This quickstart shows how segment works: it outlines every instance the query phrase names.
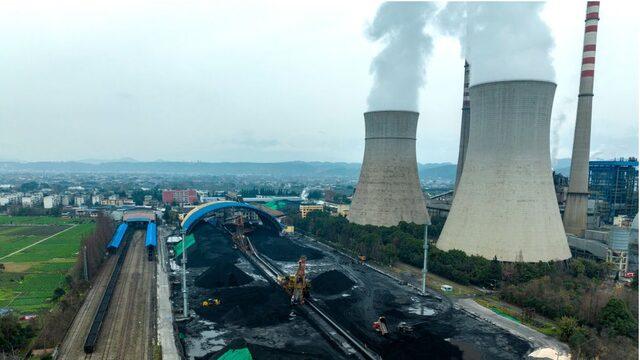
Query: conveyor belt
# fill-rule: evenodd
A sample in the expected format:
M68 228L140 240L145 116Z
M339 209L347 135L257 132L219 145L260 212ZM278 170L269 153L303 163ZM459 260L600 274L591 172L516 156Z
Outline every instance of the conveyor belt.
M309 318L317 321L318 317L325 323L316 325L321 329L330 328L342 336L357 353L359 358L364 359L378 360L382 357L370 349L362 342L353 336L345 329L338 324L328 315L317 306L315 304L312 299L307 298L304 305L299 309L311 312L317 316L310 316ZM247 239L250 251L246 256L250 261L254 260L259 269L264 272L270 280L277 283L277 277L287 275L261 256L256 250L250 240ZM331 338L331 334L326 334Z

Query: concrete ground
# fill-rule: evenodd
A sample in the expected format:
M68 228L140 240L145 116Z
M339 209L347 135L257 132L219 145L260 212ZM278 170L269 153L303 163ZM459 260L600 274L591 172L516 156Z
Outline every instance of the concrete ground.
M176 345L173 324L173 317L170 299L170 288L168 278L168 253L166 245L167 230L160 226L158 236L157 271L157 333L158 343L161 347L162 351L162 356L164 360L177 360L181 359Z
M552 337L548 336L519 323L501 316L475 302L473 299L463 298L454 300L455 305L461 309L483 320L493 324L506 330L513 334L526 340L532 344L535 350L543 348L550 348L556 351L560 355L570 355L570 348L565 344Z

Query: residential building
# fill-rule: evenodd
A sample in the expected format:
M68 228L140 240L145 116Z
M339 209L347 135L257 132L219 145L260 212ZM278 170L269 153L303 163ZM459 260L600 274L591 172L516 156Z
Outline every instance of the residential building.
M162 199L164 204L171 204L175 203L181 205L189 204L193 204L197 202L198 198L196 190L192 189L185 190L163 190L162 195Z

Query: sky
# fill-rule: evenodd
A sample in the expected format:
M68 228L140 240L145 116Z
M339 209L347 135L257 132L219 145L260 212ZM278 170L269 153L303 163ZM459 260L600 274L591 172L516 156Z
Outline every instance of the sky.
M370 70L372 60L384 49L384 39L376 41L366 34L381 3L377 2L223 1L170 1L2 0L0 10L0 160L45 161L134 158L138 160L279 162L295 160L361 162L364 148L364 119L368 96L374 80ZM600 8L592 127L591 158L638 156L638 41L639 27L635 13L623 2L603 1ZM427 25L432 47L418 101L417 159L421 163L456 162L458 154L464 61L458 39ZM558 158L570 157L575 119L586 1L552 1L544 5L541 17L549 27L555 43L551 54L557 86L551 125L552 154Z

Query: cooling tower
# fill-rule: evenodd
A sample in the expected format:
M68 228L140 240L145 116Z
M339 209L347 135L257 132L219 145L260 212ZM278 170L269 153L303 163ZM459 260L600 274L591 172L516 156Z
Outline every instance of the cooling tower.
M469 132L470 111L469 94L469 65L467 61L465 62L463 93L463 101L461 123L459 154L457 165L456 177L454 191L457 187L462 173L468 144Z
M365 113L365 151L359 180L349 212L348 221L364 225L392 226L396 225L401 221L425 224L428 220L425 199L420 186L417 170L416 153L416 131L419 114L415 112L405 111L376 111Z
M470 123L469 140L463 171L450 212L437 244L441 250L459 249L470 255L479 255L488 259L496 257L502 261L520 261L529 262L563 260L571 257L555 196L551 169L549 144L550 118L556 85L550 82L521 80L493 82L472 86L470 90L470 101L473 106Z
M566 232L580 237L584 235L587 226L588 186L589 158L593 91L597 30L599 15L599 1L589 1L587 5L587 13L586 17L582 59L581 75L579 89L577 112L571 161L570 180L563 221Z

